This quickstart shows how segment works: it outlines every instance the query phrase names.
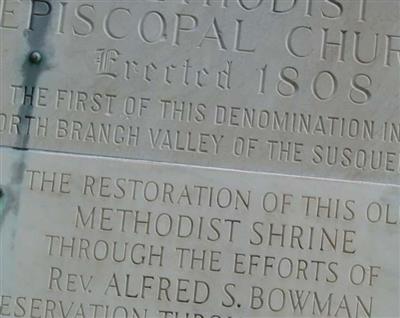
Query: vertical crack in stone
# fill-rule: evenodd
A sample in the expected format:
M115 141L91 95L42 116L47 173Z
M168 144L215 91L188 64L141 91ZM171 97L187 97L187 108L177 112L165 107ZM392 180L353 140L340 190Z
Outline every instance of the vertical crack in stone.
M49 61L49 54L53 52L46 41L47 32L51 21L51 4L46 1L36 1L46 6L50 13L42 17L35 17L33 30L24 29L24 36L27 42L27 51L24 62L21 68L22 87L36 87L39 79L42 73L50 68ZM21 192L21 186L26 166L26 158L29 145L30 135L28 133L18 135L13 148L17 150L17 155L11 169L11 176L9 184L3 186L4 199L3 207L0 211L0 232L8 214L11 213L18 214L19 204ZM33 105L28 105L20 104L18 112L18 116L22 118L33 115L34 111ZM29 57L30 53L35 51L42 52L42 59L41 63L37 64L32 63ZM32 1L32 5L35 5L35 1Z

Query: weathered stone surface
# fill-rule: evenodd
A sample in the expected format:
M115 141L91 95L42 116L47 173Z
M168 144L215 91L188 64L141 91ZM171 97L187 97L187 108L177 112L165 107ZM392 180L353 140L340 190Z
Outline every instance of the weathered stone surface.
M399 219L398 210L400 194L398 187L349 182L331 181L249 172L223 171L219 169L181 166L148 162L102 159L95 162L89 157L31 152L25 159L27 163L20 192L12 192L19 201L18 213L6 217L2 227L2 252L9 256L3 260L3 315L21 313L24 307L28 315L45 317L46 305L56 317L62 317L61 310L71 308L70 318L82 310L86 317L92 317L96 304L99 317L121 317L135 308L139 317L149 317L172 317L176 314L163 314L162 311L179 312L179 317L198 313L205 317L335 316L342 317L397 317L399 313ZM2 181L9 182L18 156L15 150L2 150L3 169L8 172ZM105 306L109 306L109 316L105 316Z
M0 0L1 75L0 146L1 165L0 232L0 317L192 318L251 317L399 317L400 279L400 175L400 76L400 3L396 1L342 1L248 0L22 1Z
M2 35L5 46L3 50L2 116L0 120L3 144L31 148L244 169L398 183L400 166L398 109L400 48L399 27L399 3L395 1L300 1L291 9L291 1L275 1L275 13L272 1L227 1L197 1L143 1L53 2L51 7L38 0L31 19L29 2L4 2ZM34 50L42 51L43 59L41 65L27 65L27 55Z

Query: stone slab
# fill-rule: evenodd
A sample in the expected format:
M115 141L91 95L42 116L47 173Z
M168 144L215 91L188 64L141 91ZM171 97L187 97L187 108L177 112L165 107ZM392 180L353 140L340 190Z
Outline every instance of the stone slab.
M2 144L14 147L152 160L230 168L399 184L400 158L399 88L400 42L399 1L293 1L289 0L179 1L60 1L31 3L3 0L2 39L2 110L0 121ZM42 53L43 59L41 65L31 65L27 60L29 53L36 50Z
M356 182L329 181L321 179L282 176L265 173L243 172L150 162L68 155L31 151L25 154L25 164L21 186L12 188L21 151L2 149L2 181L11 186L5 190L6 214L2 213L2 290L2 317L18 317L25 311L25 317L64 317L61 311L69 312L65 317L89 317L378 317L398 317L400 313L399 300L399 224L400 187Z
M34 1L0 0L0 317L61 318L198 318L299 317L396 318L400 316L399 236L400 214L400 1L387 0L220 0Z

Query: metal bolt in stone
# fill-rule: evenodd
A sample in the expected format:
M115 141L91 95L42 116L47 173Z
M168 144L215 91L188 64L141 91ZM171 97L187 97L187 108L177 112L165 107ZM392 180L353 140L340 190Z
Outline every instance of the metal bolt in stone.
M29 61L33 64L40 64L42 60L42 56L40 52L36 51L34 51L30 53L29 57Z

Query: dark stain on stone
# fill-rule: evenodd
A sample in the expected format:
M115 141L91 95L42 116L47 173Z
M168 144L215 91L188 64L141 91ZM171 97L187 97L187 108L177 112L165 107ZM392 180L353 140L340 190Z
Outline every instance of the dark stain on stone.
M51 12L49 15L35 19L34 30L24 30L23 34L27 42L28 50L25 54L25 61L21 68L22 85L25 87L37 87L38 80L42 73L50 68L48 56L53 53L51 48L46 42L46 36L51 20ZM30 137L27 133L18 136L13 148L17 149L18 153L12 168L10 181L8 185L3 186L4 200L3 208L0 214L0 232L8 213L18 214L21 191L21 186L26 168L26 157L29 146L29 141ZM33 115L33 107L28 105L20 105L18 112L20 118ZM40 52L41 58L40 63L32 63L30 56L31 52ZM51 10L51 5L49 1L48 4Z

